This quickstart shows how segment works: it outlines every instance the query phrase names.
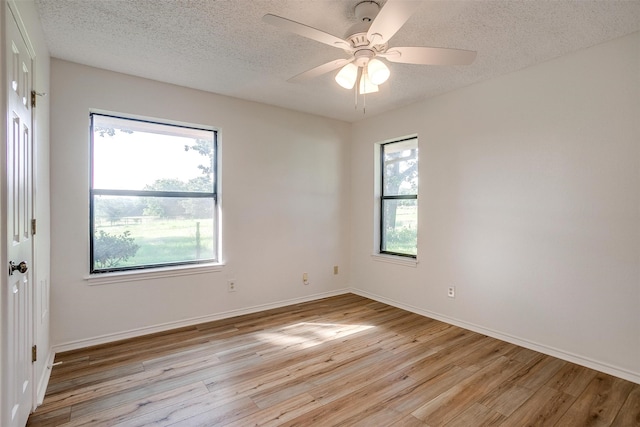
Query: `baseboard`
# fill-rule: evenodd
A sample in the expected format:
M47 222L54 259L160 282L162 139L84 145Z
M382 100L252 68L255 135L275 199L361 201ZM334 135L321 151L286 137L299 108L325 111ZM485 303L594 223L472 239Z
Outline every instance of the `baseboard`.
M421 315L485 335L564 360L636 383L640 385L640 374L623 369L582 356L517 337L487 328L416 307L358 289L351 287L349 292L377 301Z
M136 337L169 330L228 318L282 307L307 302L338 295L350 293L348 288L338 290L315 294L303 297L291 299L234 310L172 322L115 333L54 345L53 354L107 343Z
M55 353L51 347L48 353L43 371L38 383L36 395L36 401L34 407L35 409L42 404L44 399L47 388L51 374L52 368L54 361L55 357Z

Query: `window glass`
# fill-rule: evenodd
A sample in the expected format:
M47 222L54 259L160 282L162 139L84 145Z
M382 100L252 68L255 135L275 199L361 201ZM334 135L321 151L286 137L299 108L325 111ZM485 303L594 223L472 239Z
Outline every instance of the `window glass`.
M380 252L390 254L415 257L417 254L418 198L418 151L417 138L411 138L381 145L381 176L382 186L380 204Z
M212 130L95 114L91 114L92 178L90 194L91 254L91 272L95 273L213 261L217 261L216 205L217 201L216 182L216 170L217 132Z

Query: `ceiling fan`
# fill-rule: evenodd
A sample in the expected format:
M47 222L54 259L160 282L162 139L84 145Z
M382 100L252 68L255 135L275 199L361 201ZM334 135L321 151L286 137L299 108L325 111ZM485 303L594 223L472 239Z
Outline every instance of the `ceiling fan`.
M359 82L356 95L377 92L378 86L386 81L390 75L390 70L380 58L396 63L427 65L467 65L472 63L477 55L475 51L446 48L426 47L389 47L388 42L405 23L421 3L417 1L388 0L381 9L378 2L369 0L356 3L355 14L357 21L347 32L347 36L343 39L304 24L271 14L264 15L263 21L280 28L345 51L350 57L334 60L316 67L290 78L288 82L301 82L341 68L335 77L336 83L347 89L351 89Z

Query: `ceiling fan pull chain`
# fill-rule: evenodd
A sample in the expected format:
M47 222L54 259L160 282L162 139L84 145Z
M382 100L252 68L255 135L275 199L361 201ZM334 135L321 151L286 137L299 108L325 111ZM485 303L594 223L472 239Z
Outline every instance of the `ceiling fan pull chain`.
M368 80L367 75L367 71L366 66L362 67L362 71L359 83L357 85L361 91L363 98L363 115L367 114L366 113L366 94L368 89L367 86ZM362 88L359 87L362 85Z
M366 92L365 90L362 94L363 100L363 115L367 114L366 113Z

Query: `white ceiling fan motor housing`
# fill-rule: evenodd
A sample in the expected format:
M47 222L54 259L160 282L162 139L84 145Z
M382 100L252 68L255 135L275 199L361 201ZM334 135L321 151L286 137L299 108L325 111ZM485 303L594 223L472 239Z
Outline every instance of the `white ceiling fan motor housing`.
M368 40L366 38L366 34L373 21L377 15L380 9L379 5L375 2L371 1L364 1L357 4L354 11L356 19L356 23L351 26L347 31L345 38L352 43L356 47L360 45L364 42L364 44L368 44ZM355 41L350 40L354 37L363 34L365 35L364 40L359 39Z
M371 24L380 10L380 5L374 1L367 0L356 4L354 12L357 22L348 29L345 39L357 50L353 53L356 59L355 64L361 67L363 66L378 53L385 52L387 44L379 45L371 45L367 37L367 33Z

